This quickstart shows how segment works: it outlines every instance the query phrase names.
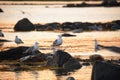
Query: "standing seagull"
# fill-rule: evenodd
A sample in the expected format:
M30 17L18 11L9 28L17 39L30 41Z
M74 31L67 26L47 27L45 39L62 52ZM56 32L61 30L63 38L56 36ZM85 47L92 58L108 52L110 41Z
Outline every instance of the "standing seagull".
M34 46L31 47L27 49L24 53L30 53L34 54L35 52L36 51L37 51L39 47L39 43L37 42L35 42Z
M98 49L99 49L97 40L95 38L94 43L94 45L95 49L94 47L96 53Z
M0 37L4 37L4 35L1 29L0 31Z
M20 38L19 39L17 35L15 38L15 42L17 45L18 47L18 44L23 44L24 43Z
M56 47L62 45L62 41L63 43L62 39L62 35L58 35L59 38L54 41L52 45L54 47Z

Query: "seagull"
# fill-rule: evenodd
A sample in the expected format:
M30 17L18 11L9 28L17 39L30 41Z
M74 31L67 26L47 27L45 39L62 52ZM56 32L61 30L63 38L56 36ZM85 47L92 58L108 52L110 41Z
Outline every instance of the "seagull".
M56 52L56 48L52 48L53 52L52 51L53 56Z
M1 29L0 31L0 37L4 37L4 35Z
M17 35L15 38L15 42L18 46L18 44L23 44L24 43L20 38L19 39Z
M39 43L37 42L35 42L34 46L31 47L27 49L24 53L35 53L35 51L37 51L39 47Z
M94 43L95 49L94 47L95 51L96 53L97 51L99 48L98 47L98 43L96 39L95 38Z
M54 47L56 47L62 45L62 41L63 43L62 39L62 35L58 35L59 38L54 41L52 45Z

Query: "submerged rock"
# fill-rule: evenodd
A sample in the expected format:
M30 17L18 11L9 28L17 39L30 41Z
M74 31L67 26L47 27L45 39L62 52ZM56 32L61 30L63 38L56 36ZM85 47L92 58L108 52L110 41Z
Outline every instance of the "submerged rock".
M63 33L65 34L62 34L62 36L67 37L75 37L76 35L71 34L67 33Z
M22 18L24 19L18 21L15 25L14 30L17 31L30 31L35 30L35 26L26 18Z
M105 62L96 62L93 67L92 71L92 75L91 80L120 80L120 66L118 65L113 64Z

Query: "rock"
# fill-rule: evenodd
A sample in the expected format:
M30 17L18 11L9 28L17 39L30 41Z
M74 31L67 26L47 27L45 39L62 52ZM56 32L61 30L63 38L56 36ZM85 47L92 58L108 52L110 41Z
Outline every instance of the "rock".
M78 62L80 61L78 61L72 57L70 58L69 59L66 63L63 64L63 69L65 69L72 70L81 68L83 66Z
M70 22L66 22L62 23L61 27L63 31L69 31L75 29L74 24Z
M12 42L12 41L4 39L0 39L0 42Z
M62 34L62 36L67 37L72 37L77 36L72 34L67 33L63 33L65 34Z
M40 53L36 55L28 55L30 56L26 59L21 62L41 62L46 60L46 58L45 54L41 53ZM26 57L26 56L25 55L25 57Z
M97 54L92 54L94 55L89 56L89 58L91 62L91 64L95 65L93 64L97 61L104 61L104 59L101 55Z
M23 57L30 55L32 55L32 53L26 53L25 55L24 51L26 51L29 47L20 46L20 47L13 48L6 51L4 51L0 52L0 60L18 60ZM42 52L37 51L38 54Z
M0 12L5 12L1 9L0 7Z
M82 65L87 66L85 67L90 66L90 63L88 62L83 62Z
M30 31L35 30L35 26L26 18L22 18L24 19L20 20L15 24L14 29L16 31Z
M54 65L58 67L62 67L63 69L70 70L78 69L82 67L82 65L78 62L80 61L78 61L69 54L68 53L61 50L57 50L59 51L56 51L55 55L53 57L53 61Z
M45 65L48 66L53 66L54 65L53 60L53 56L47 56L47 61Z
M120 80L120 66L118 65L113 64L105 62L96 62L93 67L92 72L91 80Z
M116 23L115 23L111 26L111 30L120 30L120 25Z
M65 80L75 80L74 77L69 77Z
M83 29L81 27L80 29L76 29L71 32L75 33L79 33L83 32Z

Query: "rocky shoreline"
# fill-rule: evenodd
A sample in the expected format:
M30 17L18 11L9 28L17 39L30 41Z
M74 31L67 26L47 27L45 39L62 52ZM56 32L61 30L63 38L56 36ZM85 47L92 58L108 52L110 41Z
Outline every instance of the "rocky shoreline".
M94 3L90 4L85 2L83 2L79 4L68 4L62 7L119 7L120 6L120 2L103 2L100 4L92 4Z
M33 30L40 31L56 31L54 30L63 31L71 31L75 33L79 33L85 31L110 31L119 30L120 28L120 20L116 20L109 22L104 23L98 22L94 23L86 22L66 22L60 23L56 22L43 24L37 23L39 24L34 24L29 20L26 18L24 18L20 20L15 24L14 29L14 31L35 31Z

